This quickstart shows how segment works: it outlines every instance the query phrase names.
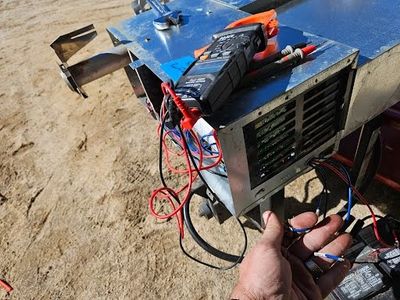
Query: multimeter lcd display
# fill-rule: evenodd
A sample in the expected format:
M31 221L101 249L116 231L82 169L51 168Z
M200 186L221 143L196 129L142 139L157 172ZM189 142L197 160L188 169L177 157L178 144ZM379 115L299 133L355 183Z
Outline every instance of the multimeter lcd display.
M228 29L213 35L213 42L206 50L190 67L182 76L179 80L175 89L176 92L189 107L200 109L203 115L210 115L224 104L230 95L238 85L249 67L250 62L255 53L265 48L265 42L263 30L261 24L257 23Z
M192 76L208 74L218 73L228 61L228 59L219 59L217 60L213 60L196 64L189 71L187 75L192 75Z

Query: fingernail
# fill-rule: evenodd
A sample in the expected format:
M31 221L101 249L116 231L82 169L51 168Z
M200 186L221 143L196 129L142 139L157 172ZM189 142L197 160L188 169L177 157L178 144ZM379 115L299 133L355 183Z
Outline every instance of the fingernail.
M269 219L272 213L271 211L267 211L263 213L263 218L265 227L267 226Z

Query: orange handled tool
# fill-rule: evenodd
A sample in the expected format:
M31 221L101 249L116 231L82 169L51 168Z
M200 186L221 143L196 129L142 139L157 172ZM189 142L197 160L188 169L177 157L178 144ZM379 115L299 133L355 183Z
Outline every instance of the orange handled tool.
M278 32L278 24L277 15L275 10L271 10L252 15L235 21L229 24L226 28L227 29L254 23L259 23L263 24L265 33L267 38L269 38L275 36Z
M225 29L228 29L245 25L257 23L261 23L263 26L266 39L273 37L278 34L278 24L277 15L275 10L270 10L268 11L248 16L244 18L235 21L229 24ZM262 60L270 54L276 51L276 43L272 43L268 44L265 50L256 53L253 59L257 61ZM203 52L207 49L209 45L205 46L205 47L198 49L194 51L194 55L196 58L200 57Z

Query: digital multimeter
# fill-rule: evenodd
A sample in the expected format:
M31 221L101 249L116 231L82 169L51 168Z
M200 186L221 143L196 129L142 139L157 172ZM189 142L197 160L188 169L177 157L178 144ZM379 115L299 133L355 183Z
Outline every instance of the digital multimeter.
M203 115L210 115L220 107L238 85L245 74L255 53L264 50L266 45L263 31L262 24L256 23L254 24L237 27L220 32L213 35L213 42L193 64L186 71L179 80L175 87L175 91L188 106L200 109Z

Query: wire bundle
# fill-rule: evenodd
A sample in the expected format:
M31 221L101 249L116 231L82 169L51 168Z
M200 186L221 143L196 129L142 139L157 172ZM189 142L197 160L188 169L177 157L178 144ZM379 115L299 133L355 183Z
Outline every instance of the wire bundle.
M190 110L169 85L162 83L162 89L165 96L160 111L160 124L157 130L159 137L159 172L162 186L152 192L149 202L149 208L152 215L159 219L169 219L176 216L178 222L180 247L185 255L199 263L217 269L228 269L239 263L243 258L247 245L247 237L242 223L236 218L244 233L245 245L242 254L238 256L225 253L213 247L201 238L191 222L189 211L189 204L193 194L192 189L194 181L199 177L206 187L208 191L212 193L216 201L219 201L202 176L201 171L207 171L226 178L226 174L222 174L212 169L223 165L221 146L215 130L200 137L194 132L192 128L198 119L198 115ZM324 200L324 218L326 217L329 194L327 189L325 172L330 171L342 180L347 186L347 203L345 219L346 224L350 222L351 212L354 196L363 202L369 209L373 223L373 228L376 239L385 247L389 247L380 236L375 215L368 202L352 184L350 175L345 167L338 162L333 160L311 159L310 164L321 178L323 182L323 189L317 203L316 212L318 216L321 209L322 200ZM194 240L205 250L215 256L234 263L227 268L220 268L201 261L193 257L183 248L182 241L184 234L184 223ZM169 172L175 175L187 177L187 183L176 189L171 188L166 184L163 173L163 163L164 159ZM166 200L172 211L168 213L158 212L155 207L155 200ZM315 253L314 255L339 261L343 259L328 253ZM183 158L185 167L179 168L173 165L172 158ZM313 228L296 228L290 227L291 231L302 235L308 232ZM179 150L173 150L168 146L168 142L172 142ZM166 125L167 119L171 121L176 126ZM179 113L178 108L182 116L178 123L176 118ZM173 111L167 108L174 107Z
M350 220L351 214L351 209L353 205L352 200L353 195L351 187L351 178L349 173L343 165L336 161L331 159L326 159L328 160L323 161L335 167L339 171L346 177L347 191L347 199L348 201L347 206L347 210L345 220L347 224ZM326 218L327 210L327 203L329 198L327 188L327 181L325 173L325 169L324 166L320 165L315 158L309 163L315 170L317 174L321 176L323 187L323 194L325 194L324 218ZM317 215L319 215L321 201L319 201L316 211Z
M366 205L370 212L370 218L372 218L374 235L377 240L384 248L392 247L383 240L379 233L376 217L377 217L365 197L356 189L352 183L351 178L346 168L337 161L330 159L323 160L314 158L310 161L310 165L321 175L324 187L322 193L325 194L325 199L324 218L326 217L327 205L328 200L326 182L325 171L328 170L331 172L344 182L347 186L347 199L345 221L347 224L350 220L351 214L351 210L354 204L353 197L356 196L362 203ZM342 257L337 256L327 253L323 253L315 252L314 256L327 258L336 261L343 261ZM295 228L290 226L290 231L300 234L304 234L312 230L312 228ZM316 211L318 215L320 210L321 200L319 198Z
M199 175L200 171L213 169L221 163L222 159L222 153L219 141L215 130L207 136L212 137L213 141L208 147L208 153L204 153L205 143L201 141L197 134L192 130L182 129L179 123L176 128L170 129L166 127L166 121L170 114L167 109L167 105L168 97L164 97L163 104L160 111L161 123L158 127L159 141L159 170L162 186L153 191L149 200L149 208L152 215L159 219L168 219L172 217L177 217L180 234L183 238L184 232L182 209L189 198L193 183ZM173 189L167 186L163 174L163 163L164 159L170 173L176 175L187 177L187 183L178 189ZM164 214L157 211L155 205L155 200L166 200L172 211ZM172 157L184 159L184 168L176 168L171 161ZM177 152L168 147L168 140L172 141L181 150ZM192 155L198 162L190 160Z
M374 212L366 198L355 188L351 181L350 176L345 167L338 162L330 159L326 160L317 159L313 159L309 164L315 168L320 167L330 171L340 179L348 186L348 190L347 194L348 198L346 218L345 219L347 223L349 219L351 214L352 205L354 205L353 200L353 194L365 205L366 205L370 213L372 219L373 225L373 229L375 237L384 247L391 247L381 237L379 233L376 217Z
M335 164L330 161L325 161L316 159L312 162L317 164L330 171L338 177L345 183L348 185L349 190L348 195L347 211L346 218L350 214L351 210L353 204L351 196L353 192L361 202L366 205L371 215L374 233L377 240L385 247L391 247L386 244L381 237L379 233L376 217L374 212L368 202L365 198L354 186L351 182L350 178L343 174L339 168Z
M179 233L179 242L182 252L191 259L201 264L215 269L224 270L232 268L242 261L247 247L247 235L243 224L239 219L235 218L241 228L244 238L243 250L239 256L223 252L213 247L201 237L194 227L189 214L189 206L193 193L192 189L194 181L198 178L202 181L206 188L213 196L214 200L224 206L217 196L208 185L200 171L206 171L222 177L227 178L226 172L222 157L222 150L215 130L200 137L192 129L198 116L195 111L191 111L167 83L163 83L162 88L164 96L159 115L160 123L157 129L159 137L159 171L162 187L153 191L149 200L150 213L157 218L162 219L177 218ZM189 254L183 247L184 223L195 242L209 254L226 261L233 262L229 267L220 267L202 261ZM163 173L163 162L164 160L170 174L187 177L187 183L178 189L173 189L167 186ZM173 211L163 214L155 209L155 200L165 200ZM185 164L183 168L176 167L172 162L172 158L183 158ZM172 149L168 146L168 142L172 142L176 147L178 151ZM216 167L224 172L215 172ZM177 123L178 115L182 116ZM175 121L176 125L171 125Z

